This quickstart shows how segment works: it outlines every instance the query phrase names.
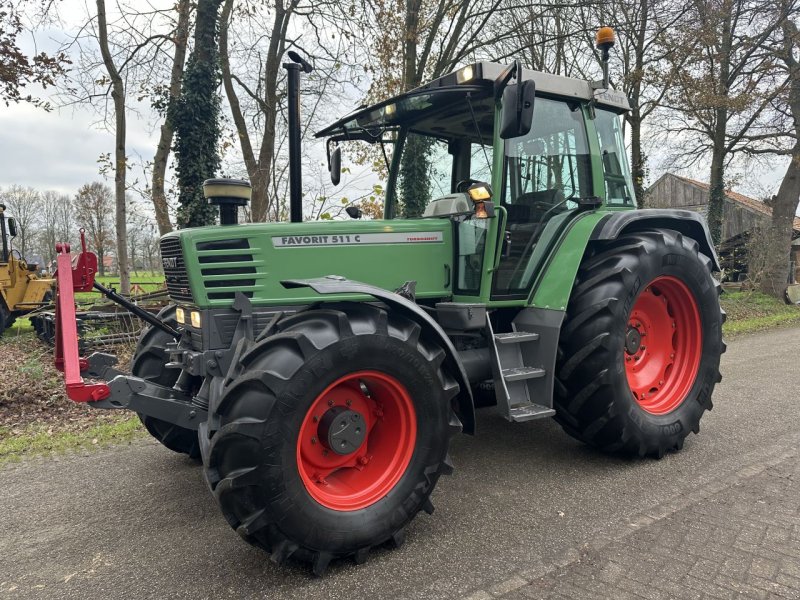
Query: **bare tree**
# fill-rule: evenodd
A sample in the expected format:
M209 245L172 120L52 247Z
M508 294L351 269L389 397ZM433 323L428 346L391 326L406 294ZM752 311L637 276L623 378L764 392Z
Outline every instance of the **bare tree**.
M676 51L670 57L674 85L669 89L667 105L672 108L666 128L683 145L679 156L685 164L693 164L709 154L711 158L708 221L713 241L720 243L725 192L725 167L748 143L748 134L780 92L774 84L773 59L764 47L773 31L780 30L786 18L786 12L770 10L769 5L761 0L692 0L675 36Z
M126 112L125 101L126 97L124 82L117 67L114 62L109 45L105 0L96 0L98 25L98 41L103 60L110 82L112 99L114 106L115 156L114 160L115 202L116 257L120 280L120 290L122 294L130 294L130 276L128 260L126 199L126 179L127 169L126 144Z
M750 156L787 157L788 163L777 193L768 203L773 211L769 226L764 227L759 237L760 255L762 263L757 283L762 292L780 298L784 296L789 276L789 262L795 215L800 199L800 33L796 22L800 16L800 6L792 0L775 0L769 5L775 14L774 19L781 18L781 26L773 32L768 44L775 61L772 66L775 74L774 86L778 93L767 111L769 117L763 120L745 136L747 144L743 151Z
M165 188L174 127L169 117L171 110L180 91L189 35L192 4L189 0L177 0L176 4L164 8L115 1L112 5L97 0L97 14L90 12L64 49L76 54L80 65L58 98L66 105L81 104L89 106L100 116L96 126L115 132L116 139L114 158L101 154L101 175L114 172L116 188L120 174L127 172L124 189L147 196L153 203L160 229L165 233L172 229ZM152 161L145 161L133 154L125 157L125 169L119 169L119 106L124 108L123 117L134 115L145 121L152 121L154 129L160 128L157 146ZM130 171L138 161L148 183L142 186Z
M342 94L341 73L354 66L356 52L353 22L356 18L340 9L340 3L330 0L279 0L271 4L226 0L222 10L220 34L220 58L223 83L244 164L252 185L251 219L256 222L279 217L282 185L286 170L286 162L281 155L286 133L285 112L285 74L281 66L287 50L294 47L314 63L315 70L303 80L303 138L310 131L318 108L332 102L337 93ZM264 37L263 22L269 23L269 35ZM347 56L348 49L354 52Z
M189 36L191 4L190 0L178 0L176 5L177 21L173 35L174 43L174 50L170 75L169 86L166 92L166 100L162 100L157 106L163 113L164 120L161 126L158 144L153 161L151 191L155 214L160 234L164 235L172 230L165 190L166 170L174 133L174 128L169 115L174 109L175 102L180 93Z
M579 22L578 30L582 32L581 47L573 49L571 58L588 51L593 57L593 74L597 74L600 56L593 39L598 26L606 25L614 27L618 43L610 63L612 83L629 98L631 110L625 114L625 121L630 130L631 171L637 205L641 208L644 204L645 181L647 173L647 155L641 131L648 118L661 108L667 91L673 86L675 75L681 68L686 57L673 42L672 35L676 24L683 19L688 5L670 0L641 0L634 2L623 0L608 0L603 2L583 2L569 10L577 15ZM590 74L585 71L582 76L591 79Z
M233 0L225 0L220 21L220 61L224 88L230 106L232 117L238 133L242 153L253 190L251 205L251 217L253 221L266 221L269 208L268 195L275 151L276 125L278 106L278 81L281 61L286 50L288 26L300 0L276 0L273 7L273 17L268 47L261 60L259 86L261 93L252 92L244 83L231 72L230 57L229 28L233 13ZM244 87L245 91L257 102L264 119L258 157L255 152L235 86L235 82Z
M71 205L69 196L52 190L47 190L41 194L41 204L39 224L39 232L41 244L41 253L48 266L52 265L56 261L55 243L69 241L70 232L65 230L63 221L71 219Z
M18 3L10 0L0 1L0 98L6 105L22 101L50 110L49 102L25 93L24 89L30 85L36 85L46 88L52 86L65 75L70 61L66 53L60 51L53 55L42 52L30 57L18 46L17 39L23 32L27 32ZM52 3L45 0L30 3L38 6L33 6L44 12L48 12Z
M114 244L114 220L111 218L115 204L113 192L105 185L99 182L94 182L81 187L74 199L75 220L87 233L89 244L98 256L98 269L101 276L105 275L105 259Z

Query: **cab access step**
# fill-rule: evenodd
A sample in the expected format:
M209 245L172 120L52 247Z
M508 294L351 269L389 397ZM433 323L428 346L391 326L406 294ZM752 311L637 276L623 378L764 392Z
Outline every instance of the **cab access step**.
M494 333L490 319L487 318L487 328L490 335L490 349L493 375L498 408L508 421L521 422L555 415L550 396L537 397L535 382L544 379L547 373L543 366L530 363L536 360L536 348L540 340L540 334L532 331L514 331L502 333ZM546 401L546 405L538 403L534 400Z

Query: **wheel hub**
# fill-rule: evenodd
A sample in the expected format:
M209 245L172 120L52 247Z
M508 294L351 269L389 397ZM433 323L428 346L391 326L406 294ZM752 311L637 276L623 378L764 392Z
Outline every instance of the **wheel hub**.
M624 343L624 360L627 379L631 392L639 406L648 413L659 415L673 411L685 400L694 383L698 370L702 348L701 320L697 303L692 293L684 282L673 276L660 276L651 281L639 295L630 313Z
M363 370L346 375L333 382L318 395L311 404L299 429L297 444L297 464L299 473L307 491L317 502L330 509L343 511L358 510L383 499L402 477L410 463L416 442L416 416L413 400L404 386L394 377L378 371Z
M367 430L365 420L360 413L341 406L334 406L325 412L319 423L318 433L320 441L329 449L339 455L346 455L351 454L360 448L366 436Z
M629 325L626 335L625 348L628 355L635 355L638 351L641 345L641 334L637 328Z

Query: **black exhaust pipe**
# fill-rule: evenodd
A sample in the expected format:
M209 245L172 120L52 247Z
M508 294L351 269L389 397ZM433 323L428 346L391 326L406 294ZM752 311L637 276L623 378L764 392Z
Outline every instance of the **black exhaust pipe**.
M288 106L289 150L290 182L290 222L302 222L303 218L302 203L302 177L301 154L300 89L300 72L309 73L313 70L312 66L294 51L288 51L287 55L292 62L281 65L287 70L288 84Z

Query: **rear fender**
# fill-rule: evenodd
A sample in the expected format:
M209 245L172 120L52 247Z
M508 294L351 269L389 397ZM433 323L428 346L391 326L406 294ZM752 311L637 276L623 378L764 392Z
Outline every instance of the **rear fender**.
M675 230L697 241L701 252L707 255L713 263L713 270L720 270L718 259L706 225L700 214L691 211L663 209L642 209L625 211L591 212L573 220L551 253L539 276L528 300L528 306L553 310L566 310L575 280L587 248L591 243L613 240L626 233L659 228Z
M467 374L451 341L439 324L415 303L395 293L370 285L337 276L328 276L320 278L299 280L285 280L280 283L287 289L307 287L320 294L364 294L375 298L420 324L439 342L446 354L445 364L449 366L451 374L456 378L460 388L457 398L459 415L465 433L475 434L475 421L473 397Z
M609 213L598 223L593 232L590 241L612 240L626 233L652 229L669 229L677 231L695 240L700 245L700 251L712 260L714 270L719 271L720 267L718 258L707 226L701 215L697 212L677 209L642 209L628 211Z

